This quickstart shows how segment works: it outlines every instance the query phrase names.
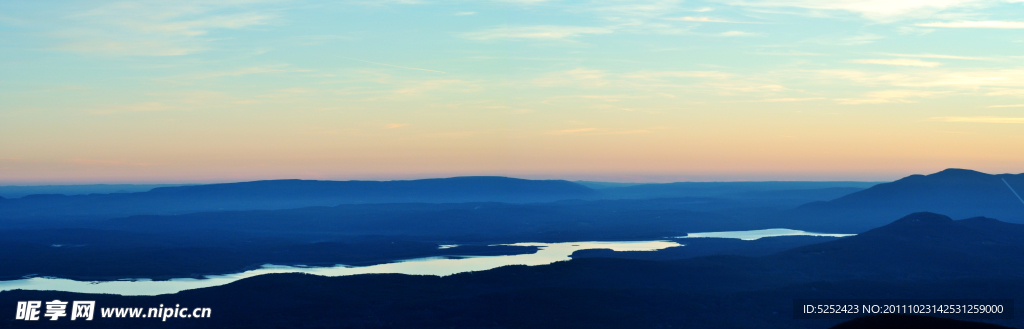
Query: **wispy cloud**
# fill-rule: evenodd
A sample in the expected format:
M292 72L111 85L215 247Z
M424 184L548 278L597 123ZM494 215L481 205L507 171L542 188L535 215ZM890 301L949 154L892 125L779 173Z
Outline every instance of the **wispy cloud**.
M916 59L859 59L855 60L852 60L853 63L871 64L887 65L904 66L927 67L933 67L940 66L942 63L924 61Z
M790 90L790 89L778 84L770 84L760 83L756 81L734 81L727 83L709 83L708 86L718 90L719 94L725 95L729 95L737 93L766 93L773 94Z
M932 121L953 122L976 123L1024 123L1024 117L1002 117L980 116L974 117L935 117L928 119Z
M89 110L88 113L95 115L107 115L119 113L134 112L151 112L175 110L180 109L180 106L171 105L166 102L151 101L119 106L111 106L100 109Z
M526 4L535 4L547 2L552 1L550 0L496 0L496 1L509 3Z
M603 71L583 68L578 68L572 70L548 73L532 81L538 86L546 86L576 85L584 87L598 87L607 85L611 82L606 79L607 73Z
M646 1L624 0L601 0L581 2L518 0L498 0L504 2L509 2L531 7L543 3L551 9L561 9L565 12L573 15L584 16L598 21L591 26L551 25L517 26L504 26L463 34L466 38L479 40L500 39L567 39L588 36L616 33L645 34L664 34L677 35L687 33L689 28L670 23L663 18L678 16L680 12L694 12L682 7L683 0L650 0Z
M346 40L350 41L360 39L353 35L309 35L307 36L300 36L294 37L299 44L309 46L320 45L328 43L333 41L340 40ZM260 53L265 53L265 51L261 51Z
M577 129L571 129L551 131L544 133L550 135L566 135L575 134L598 135L619 135L642 134L652 133L654 131L647 129L623 130L615 130L592 128L581 128Z
M913 98L920 98L931 97L942 93L943 92L915 90L885 90L881 91L876 91L867 93L860 98L851 98L835 99L841 104L849 105L866 104L903 103L912 103L916 102Z
M462 35L468 39L481 40L506 39L562 39L594 34L608 34L613 32L611 28L601 27L567 26L548 25L541 25L537 26L501 27L476 32L472 32Z
M754 102L797 102L810 101L826 99L823 97L812 97L810 98L781 98L767 99L756 101Z
M987 106L990 108L1011 108L1024 107L1024 104L1012 104L1010 105L995 105Z
M935 22L914 24L917 26L926 27L953 28L984 28L1007 29L1024 29L1024 22L1016 21L955 21L953 22Z
M806 42L809 42L827 45L848 46L852 46L868 44L884 38L884 36L873 34L863 34L844 38L824 37L819 37L806 40Z
M554 134L558 135L569 134L573 134L587 132L594 131L598 129L596 128L580 128L578 129L574 129L560 130L548 132L548 134Z
M772 51L758 50L752 54L760 55L781 56L821 56L825 54L820 53L816 53L797 51L793 50L783 51Z
M853 13L868 19L879 21L893 21L916 18L927 18L945 10L963 7L978 6L997 3L997 1L983 0L889 0L885 1L873 0L832 0L828 1L812 0L722 0L728 4L737 6L756 7L784 7L805 9L809 15L820 15L819 11L833 11Z
M815 71L823 78L848 80L861 85L882 85L917 88L943 88L976 89L982 87L1004 88L1011 87L1017 88L1024 87L1024 69L963 70L946 70L937 69L903 73L862 71L856 70L823 70ZM1012 94L1014 89L1002 89Z
M689 22L706 23L718 23L741 24L771 24L769 23L760 22L740 21L718 18L702 16L684 16L682 17L671 17L665 18L666 20L679 21Z
M180 75L168 78L160 78L154 80L163 81L168 81L173 82L181 80L209 79L227 77L233 77L257 74L280 73L308 73L314 70L291 68L287 65L272 65L268 66L260 66L246 67L223 71L217 71L193 74Z
M1024 96L1024 89L1010 89L998 88L998 89L985 93L986 96Z
M458 16L466 16L478 14L476 12L468 11L465 12L458 12L453 15Z
M594 12L605 18L632 18L632 19L661 17L666 14L676 12L681 10L681 0L675 0L621 1L616 1L596 1L580 6L578 10Z
M612 135L616 135L637 134L645 134L652 133L652 131L650 130L643 129L640 129L636 130L632 130L614 131L608 132L603 134Z
M473 83L462 80L454 79L442 79L438 80L416 81L407 86L394 91L394 94L417 94L432 91L449 91L462 92L477 91L481 88Z
M658 78L713 78L722 79L735 76L733 74L716 71L643 71L626 75L626 77L635 78L651 79Z
M641 71L618 75L622 78L623 86L647 92L656 92L662 97L675 97L669 92L688 91L686 92L715 93L722 95L734 95L742 93L758 93L764 96L776 96L776 93L790 90L785 87L761 76L755 75L740 75L732 73L717 71Z
M642 98L642 96L630 95L624 95L620 94L618 95L584 95L562 96L556 98L575 98L591 100L598 100L606 102L618 102L624 99L631 99Z
M438 73L446 73L446 72L434 70L419 68L395 65L376 62L369 61L358 59L346 57L339 57L341 58L368 63L377 65L386 66L405 69L414 70L424 71Z
M683 0L658 0L642 1L598 0L596 1L582 2L569 11L592 13L596 17L609 23L609 27L617 32L637 34L663 34L676 35L688 33L690 27L680 27L675 24L668 23L664 18L676 16L681 12L693 12L682 7Z
M704 22L725 23L737 23L730 21L726 20L707 17L692 17L688 16L686 17L666 18L669 20L685 21L694 22Z
M198 111L234 107L240 104L238 98L221 92L198 90L191 91L179 91L151 92L143 94L151 100L124 104L104 104L85 107L80 109L92 115L107 115L170 111ZM115 99L110 102L117 102Z
M935 31L935 29L923 28L912 26L902 26L897 28L897 33L903 35L926 35L931 33Z
M728 31L726 32L720 33L717 35L721 36L730 37L734 37L753 36L758 35L758 33L747 32L743 31Z
M405 123L393 123L385 125L385 128L390 129L402 128L403 127L409 126L409 124Z
M65 20L52 23L65 28L46 34L60 41L54 48L69 51L124 56L171 56L186 55L206 50L214 39L207 36L218 30L240 29L269 24L278 17L273 11L263 9L256 5L269 1L247 0L228 1L202 1L180 2L146 1L116 2L108 3L66 16Z
M74 158L65 160L66 162L76 164L82 165L101 166L148 166L153 165L153 163L135 162L115 160L103 160L83 158Z
M388 5L395 4L402 5L419 4L423 4L427 2L419 0L346 0L347 3L363 5L374 6Z
M158 102L146 102L127 106L123 107L124 110L133 111L142 111L146 112L151 111L164 111L176 108L173 106Z
M992 59L981 57L976 57L960 56L952 55L930 54L902 54L884 53L883 55L902 57L925 58L947 59L970 60L986 61Z

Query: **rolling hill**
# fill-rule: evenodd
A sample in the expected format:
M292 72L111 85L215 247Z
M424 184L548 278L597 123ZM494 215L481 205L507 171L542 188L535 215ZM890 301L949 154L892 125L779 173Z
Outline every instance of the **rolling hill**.
M1014 193L1010 186L1019 193L1024 191L1024 174L1009 174L993 175L965 169L947 169L940 172L928 175L912 175L890 183L885 183L829 201L809 203L779 215L775 219L791 228L832 232L857 233L886 224L886 219L916 212L931 212L945 214L953 218L966 218L982 216L1017 223L1024 223L1024 203Z

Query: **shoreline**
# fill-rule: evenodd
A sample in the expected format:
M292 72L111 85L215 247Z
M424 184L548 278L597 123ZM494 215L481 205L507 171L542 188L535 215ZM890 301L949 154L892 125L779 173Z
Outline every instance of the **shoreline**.
M362 267L399 262L422 258L437 257L484 256L509 256L536 253L540 247L514 246L486 246L468 245L439 250L447 251L443 253L426 253L422 255L411 257L392 257L366 261L359 261L346 263L324 262L289 262L250 264L233 271L223 271L200 273L193 273L186 275L160 275L144 278L127 278L123 276L115 276L111 275L99 276L59 275L43 273L36 273L20 275L10 275L0 276L0 283L37 278L63 279L81 282L103 282L136 281L146 280L151 281L167 281L175 279L192 279L203 280L209 276L237 274L260 269L266 265L315 268L328 268L338 266ZM459 248L468 249L474 249L481 247L489 250L468 250L464 252L459 252Z

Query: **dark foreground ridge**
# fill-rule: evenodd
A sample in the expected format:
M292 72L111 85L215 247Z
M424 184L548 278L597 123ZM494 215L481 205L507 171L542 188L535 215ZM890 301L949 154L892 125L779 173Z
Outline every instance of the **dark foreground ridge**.
M981 218L954 221L943 215L919 212L861 235L815 244L763 257L713 256L661 261L603 258L576 259L544 266L506 266L487 271L463 273L445 277L388 274L329 277L299 274L281 274L257 276L222 286L192 290L171 295L134 297L27 291L0 292L0 305L11 305L20 300L97 300L97 307L155 307L160 304L213 308L214 316L208 319L97 319L87 327L118 327L291 328L316 327L367 328L826 328L840 324L841 320L793 320L792 299L951 298L976 299L994 298L1024 300L1024 275L1019 260L1024 258L1022 225ZM1021 313L1012 320L989 320L1001 325L1022 326ZM70 321L30 324L56 327L70 325ZM26 323L9 321L0 326L19 327Z
M874 278L888 280L909 280L916 281L946 278L962 278L983 276L994 278L1019 277L1024 275L1024 262L1010 260L1024 258L1024 225L1004 222L990 218L978 217L955 221L945 215L923 212L906 216L889 224L854 236L813 245L799 247L768 257L776 261L791 264L802 264L818 269L822 278Z

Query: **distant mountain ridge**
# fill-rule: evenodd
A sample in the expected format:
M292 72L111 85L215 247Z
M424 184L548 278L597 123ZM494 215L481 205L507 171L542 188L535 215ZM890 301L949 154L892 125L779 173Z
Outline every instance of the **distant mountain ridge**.
M861 192L848 195L833 201L838 204L848 204L853 205L859 202L874 202L886 205L905 204L909 202L916 204L932 204L938 202L958 201L962 203L970 202L983 206L1004 206L1008 204L1019 206L1024 211L1024 204L1014 196L1012 190L1006 185L1014 186L1024 183L1024 174L1010 174L992 175L972 170L960 169L947 169L937 173L926 175L912 175L890 183L879 184ZM960 214L950 213L954 217Z
M594 198L598 192L584 186L563 180L529 180L504 177L476 176L402 181L345 181L277 180L155 188L146 192L79 195L31 195L16 199L7 199L0 203L0 218L37 218L69 216L111 217L144 214L175 214L217 210L279 209L359 203L399 203L418 202L441 203L482 202L504 202L509 203L546 202L570 199Z
M886 224L885 218L896 218L909 213L926 211L948 214L955 219L982 216L1024 224L1024 204L1006 185L1024 191L1024 175L992 175L964 169L948 169L931 175L913 175L890 183L842 182L732 182L651 184L595 189L564 180L531 180L502 177L483 176L395 181L345 181L277 180L154 188L146 192L76 195L46 194L0 199L0 220L33 221L46 218L106 218L139 215L172 215L207 211L266 210L368 203L456 203L475 202L538 203L571 200L678 198L682 196L707 196L707 200L691 200L694 204L707 203L700 211L719 211L715 204L731 205L738 215L750 217L774 226L830 233L857 233ZM808 203L813 200L832 200Z
M1024 223L1024 205L1007 185L1019 192L1024 190L1024 174L1007 174L993 175L965 169L948 169L929 175L912 175L890 183L883 183L833 200L806 204L781 216L782 223L790 223L793 228L855 233L885 224L885 219L916 212L930 212L946 214L953 218L965 218L983 216L1016 223Z
M738 181L736 182L688 182L637 184L625 186L608 185L604 187L600 185L591 183L591 185L608 196L618 198L668 198L691 197L746 197L778 194L773 197L792 197L786 195L800 192L809 193L817 192L829 200L874 186L877 182L833 181L756 181L752 182Z
M451 200L468 202L491 201L501 198L509 199L513 202L522 201L548 200L566 197L583 197L595 195L593 190L578 184L562 180L532 180L493 176L465 176L460 177L411 180L379 181L350 181L288 180L272 180L173 187L161 187L150 190L149 194L167 196L217 196L230 195L236 197L261 197L285 195L296 197L332 197L343 198L351 203L390 202L415 202L420 199L429 202L453 202Z
M45 223L33 219L60 218L64 220L109 218L137 215L172 215L208 211L267 210L350 204L495 202L510 203L540 203L570 200L629 199L652 199L707 195L716 200L693 201L707 204L708 209L747 202L749 207L772 207L779 210L817 200L829 200L860 190L875 183L841 182L739 182L643 184L624 194L616 188L596 189L565 180L532 180L491 176L470 176L449 178L385 181L327 181L291 179L197 185L155 187L149 190L124 193L57 194L53 193L24 195L19 198L0 199L0 219L30 220L36 223ZM39 191L85 191L94 186L47 187Z
M18 185L0 186L0 198L18 198L29 195L42 194L85 195L90 194L122 193L143 192L159 187L191 185L194 184L75 184L71 185Z

